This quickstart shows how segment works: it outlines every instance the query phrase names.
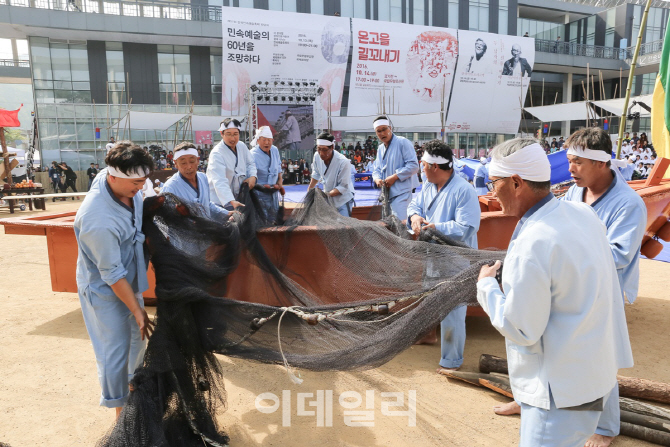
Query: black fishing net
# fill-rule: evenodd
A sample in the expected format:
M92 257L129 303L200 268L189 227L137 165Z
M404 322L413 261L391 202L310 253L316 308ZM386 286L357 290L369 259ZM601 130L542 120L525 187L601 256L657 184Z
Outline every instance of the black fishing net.
M157 311L155 331L148 344L144 362L131 383L132 392L116 425L99 446L222 446L229 440L216 421L217 412L225 409L226 399L221 370L214 353L286 366L290 379L299 382L295 368L316 371L373 368L388 361L429 332L456 306L476 304L476 280L482 265L504 257L503 252L473 250L434 231L423 231L419 241L412 240L406 227L393 216L377 222L342 217L319 189L310 190L303 202L282 226L267 227L268 221L257 213L257 201L244 185L239 200L246 205L230 222L215 222L203 216L200 210L169 194L145 200L143 227L156 276Z

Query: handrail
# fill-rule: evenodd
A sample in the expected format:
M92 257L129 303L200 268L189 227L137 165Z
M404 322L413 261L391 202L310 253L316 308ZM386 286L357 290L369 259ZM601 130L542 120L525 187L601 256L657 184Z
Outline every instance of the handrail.
M558 41L535 39L535 47L536 51L577 56L583 56L593 58L624 60L628 57L629 49L625 48L618 48L583 44L572 42L562 42Z
M0 67L16 67L29 68L30 64L29 60L7 59L0 59Z

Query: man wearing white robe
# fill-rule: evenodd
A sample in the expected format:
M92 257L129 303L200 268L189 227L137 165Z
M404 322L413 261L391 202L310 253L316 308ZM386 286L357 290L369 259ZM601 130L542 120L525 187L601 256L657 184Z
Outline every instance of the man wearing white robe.
M419 166L416 154L411 142L405 138L393 134L391 123L386 116L378 116L373 124L376 133L381 143L378 147L376 159L373 164L373 179L377 187L381 188L383 186L389 188L389 200L392 213L399 219L404 221L407 217L407 208L412 198L412 189L414 189L412 179L419 171Z
M249 183L249 189L253 189L256 183L256 168L251 154L246 145L238 139L241 126L238 120L227 118L221 124L219 130L223 138L214 148L210 154L206 173L209 185L211 200L230 211L240 205L236 200L242 183Z
M354 200L354 186L352 183L351 162L345 156L335 151L333 147L334 137L330 134L324 132L318 136L316 141L317 147L317 151L314 155L312 166L312 171L310 183L308 189L313 189L318 183L322 183L324 193L330 197L334 206L340 214L347 217L351 216Z
M203 211L204 215L218 221L227 220L229 216L229 212L222 207L214 203L210 199L210 192L207 177L204 173L198 172L197 167L199 163L199 156L194 144L185 142L178 145L174 150L174 161L179 172L168 179L163 186L161 192L164 193L171 193L183 200L192 203L197 203Z
M471 185L453 171L453 152L446 144L436 139L425 144L421 163L427 181L408 207L408 217L407 224L417 235L425 228L433 228L451 238L464 243L473 248L477 248L477 233L480 223L481 211L476 193ZM440 369L458 369L462 365L465 342L465 329L466 306L460 306L449 313L441 322L441 350ZM439 269L439 266L427 266L427 270ZM423 342L432 342L432 339L426 338Z
M607 236L617 271L618 280L622 293L621 299L633 303L637 297L639 282L639 259L642 239L646 230L647 211L643 200L624 180L616 168L611 169L612 142L606 131L600 128L594 127L580 130L571 135L566 142L569 170L575 183L567 192L563 199L575 202L582 202L590 205L607 228ZM586 447L607 447L620 431L619 387L615 387L606 403L595 433L586 444Z
M266 218L269 223L274 223L279 209L279 195L285 195L285 191L282 185L283 181L281 173L281 161L278 149L273 144L274 137L269 126L263 126L257 130L255 137L251 143L253 147L251 151L257 171L258 184L262 186L262 190L256 189L254 193L258 199L262 207Z
M521 407L520 447L552 446L582 447L595 430L605 402L616 385L617 369L633 366L632 356L617 273L603 225L591 207L583 203L556 200L550 192L551 169L543 148L532 138L516 138L494 148L489 171L492 188L501 205L504 214L520 218L509 245L502 274L502 291L495 276L502 263L482 267L477 285L478 300L494 326L506 339L508 363L512 390Z

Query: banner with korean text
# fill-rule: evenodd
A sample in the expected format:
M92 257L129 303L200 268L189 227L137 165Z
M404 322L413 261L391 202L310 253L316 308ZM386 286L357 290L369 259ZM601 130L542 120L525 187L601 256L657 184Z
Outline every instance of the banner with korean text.
M222 7L223 44L222 81L222 115L245 115L249 111L244 99L252 84L258 89L252 93L262 97L264 103L303 104L315 102L315 115L325 122L329 110L333 115L338 116L340 111L350 45L350 19L338 17L231 7ZM313 94L320 86L323 90L319 95ZM315 123L315 127L324 127L319 123Z
M520 105L524 101L534 63L534 39L513 36L393 23L352 18L353 54L347 116L360 116L380 114L414 114L447 111L446 132L517 133L521 116Z

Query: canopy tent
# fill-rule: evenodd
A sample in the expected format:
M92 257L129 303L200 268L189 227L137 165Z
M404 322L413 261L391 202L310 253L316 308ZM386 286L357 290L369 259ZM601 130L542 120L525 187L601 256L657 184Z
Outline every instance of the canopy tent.
M600 101L593 101L594 105L603 109L611 113L616 116L622 116L625 98L617 98L613 99ZM651 108L653 95L649 94L630 98L629 107L635 102L642 102ZM641 117L650 117L652 113L641 107L636 107L634 111L639 111Z
M587 110L591 107L584 101L583 101L569 103L525 108L523 109L543 122L565 121L574 120L585 120L588 112L589 119L600 118L600 116L592 110Z
M395 114L385 114L390 120L394 130L398 132L440 132L441 126L440 112L432 112L421 114L407 114L403 115ZM369 132L373 131L373 121L378 115L372 116L347 116L331 117L332 126L333 130L339 131L358 132Z
M128 111L126 115L118 122L112 125L111 127L127 128L142 130L164 130L174 125L179 121L184 118L185 114L181 113L164 113L150 112Z

